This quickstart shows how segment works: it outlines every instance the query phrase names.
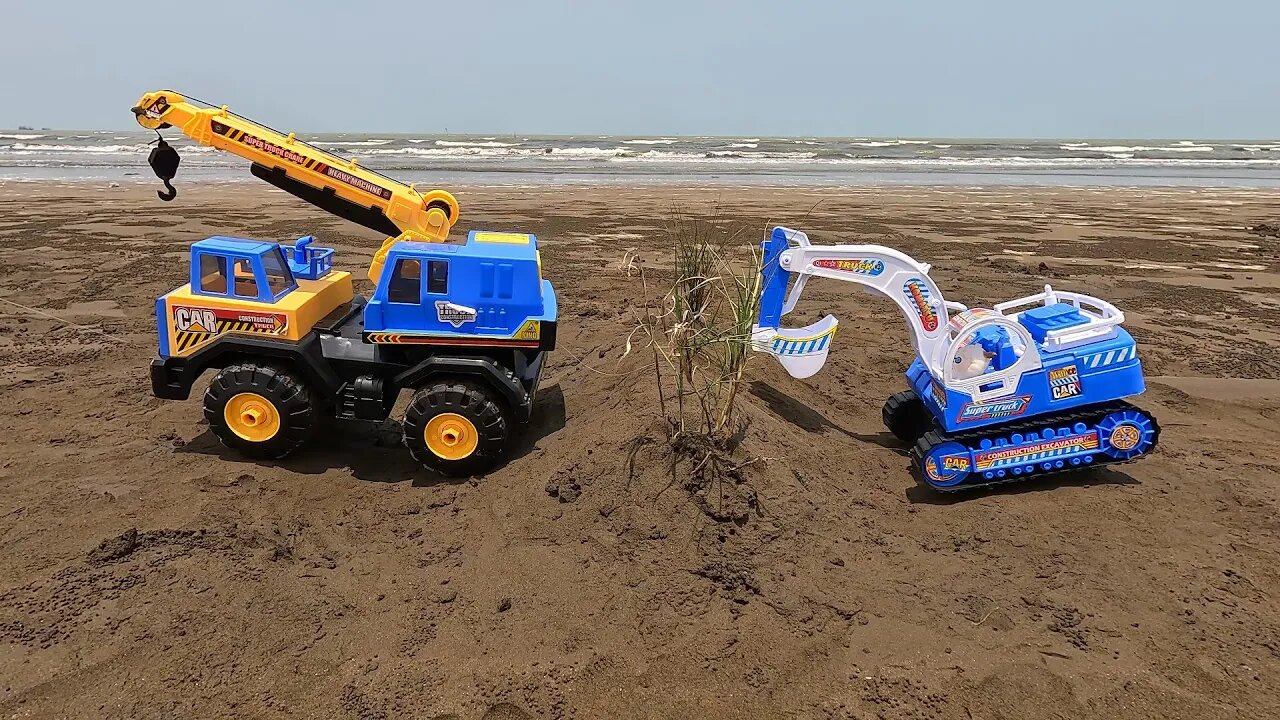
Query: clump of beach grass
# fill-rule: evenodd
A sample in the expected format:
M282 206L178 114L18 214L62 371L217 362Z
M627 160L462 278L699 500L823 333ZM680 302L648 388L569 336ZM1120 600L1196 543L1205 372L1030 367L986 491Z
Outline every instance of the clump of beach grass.
M761 253L759 247L720 216L695 217L673 212L666 224L666 245L671 250L674 267L670 275L653 273L642 264L634 265L644 286L645 306L640 308L625 353L633 352L637 341L652 353L652 377L665 427L671 478L685 487L705 513L717 520L745 521L748 508L755 508L755 492L745 487L741 469L761 458L740 459L737 451L747 427L737 410L751 354L751 331L759 310Z

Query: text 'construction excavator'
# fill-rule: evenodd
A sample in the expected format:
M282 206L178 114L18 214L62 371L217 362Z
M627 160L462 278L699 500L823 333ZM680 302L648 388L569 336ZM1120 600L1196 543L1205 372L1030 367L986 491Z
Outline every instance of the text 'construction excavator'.
M315 246L310 235L290 244L217 236L192 244L188 283L156 300L159 351L151 366L153 393L163 399L184 399L205 370L218 370L204 396L204 413L213 433L228 446L254 457L280 458L309 438L322 416L377 421L387 418L402 390L413 394L403 421L404 443L420 463L449 475L481 474L502 460L514 425L528 422L547 355L555 347L557 306L553 285L543 278L536 237L525 233L472 231L463 245L445 243L460 211L453 195L440 189L425 193L317 147L220 108L196 103L168 90L146 93L132 108L139 124L154 131L174 127L196 142L248 159L253 175L338 216L389 235L375 254L367 274L376 287L368 299L354 294L350 273L333 269L334 250ZM180 162L176 151L161 139L148 160L167 188L161 199L175 199L172 181Z

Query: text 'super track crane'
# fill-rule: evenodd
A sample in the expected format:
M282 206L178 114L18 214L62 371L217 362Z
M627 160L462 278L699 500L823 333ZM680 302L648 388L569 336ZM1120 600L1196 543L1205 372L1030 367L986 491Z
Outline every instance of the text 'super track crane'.
M449 192L437 189L425 193L372 170L358 166L354 159L347 159L297 139L294 133L283 133L229 111L226 106L217 107L200 104L174 91L163 90L144 94L132 109L140 126L155 130L173 127L197 143L235 154L252 162L251 174L331 213L389 236L378 252L368 274L375 284L388 249L394 241L440 242L447 238L460 213L457 201ZM172 169L165 172L155 165L153 152L153 169L167 182L177 170L176 152L171 155Z
M445 243L458 216L457 201L439 189L424 193L326 151L219 108L197 104L170 90L145 94L132 110L140 124L153 130L176 127L192 140L251 160L253 174L334 214L390 235L375 255L368 271L375 288L368 298L354 294L350 273L334 268L334 249L316 246L309 235L289 244L220 236L193 243L187 283L156 299L158 352L151 365L152 393L163 399L187 399L196 380L209 369L218 371L204 394L204 415L212 432L226 445L252 457L279 459L306 442L324 416L347 420L385 421L404 391L412 395L401 425L409 452L425 466L450 475L478 475L501 463L513 432L530 420L545 361L556 342L557 304L554 288L543 276L537 240L531 233L471 231L464 243ZM180 158L162 139L148 161L169 190L161 199L175 199L171 184Z

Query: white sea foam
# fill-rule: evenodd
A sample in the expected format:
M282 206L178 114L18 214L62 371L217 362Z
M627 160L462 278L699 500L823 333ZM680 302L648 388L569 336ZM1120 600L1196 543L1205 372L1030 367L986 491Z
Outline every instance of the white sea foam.
M1093 146L1088 143L1067 143L1060 146L1059 149L1070 151L1082 151L1104 153L1130 153L1159 150L1159 148L1148 146Z
M732 143L727 146L731 148L744 148L753 149L758 147L758 142L742 142L738 143Z
M1059 146L1060 150L1106 153L1168 152L1210 152L1214 151L1214 146L1194 143L1190 141L1182 141L1173 145L1167 146L1147 146L1143 145L1131 146L1111 145L1095 146L1086 142L1066 143Z
M0 148L8 148L14 151L59 153L57 152L76 152L102 154L134 152L146 150L147 145L84 145L32 144L19 142L9 146L0 146Z
M390 144L394 140L386 139L370 139L372 140L348 141L336 141L314 140L309 142L320 147L356 147L379 146Z
M677 139L664 138L660 139L632 139L620 141L624 144L631 145L670 145L679 141Z
M889 147L905 145L929 144L932 141L926 140L909 140L905 139L885 140L866 140L860 139L852 144L856 146L863 147Z
M359 153L360 155L379 156L405 156L428 157L441 159L496 158L544 158L553 159L576 158L609 158L633 152L626 148L550 148L550 152L545 148L511 147L494 147L469 145L437 148L420 148L416 147L366 150Z
M39 134L0 134L0 139L23 140L29 140L43 138L47 135Z
M9 152L15 154L33 154L46 153L50 154L71 153L98 154L128 154L149 152L149 146L145 144L82 145L40 144L32 144L19 142L11 145L0 145L0 152ZM206 146L181 145L177 147L180 153L199 152L216 152L216 148Z
M817 153L807 152L766 152L746 153L735 151L688 152L655 150L651 150L643 153L618 156L615 160L626 162L717 163L724 162L774 164L785 162L797 162L814 161Z
M511 147L519 145L519 143L510 143L491 140L479 141L463 141L435 140L434 145L441 147L479 147L488 148Z

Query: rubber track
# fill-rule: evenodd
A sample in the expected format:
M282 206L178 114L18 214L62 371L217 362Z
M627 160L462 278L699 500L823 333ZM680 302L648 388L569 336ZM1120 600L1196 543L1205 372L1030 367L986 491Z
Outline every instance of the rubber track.
M964 433L949 435L936 431L927 432L910 451L911 464L918 481L939 492L948 493L1025 481L1057 474L1083 471L1105 466L1125 464L1150 455L1158 446L1160 427L1154 415L1125 401L1115 401L1069 412L1060 415L1040 416L1016 425L989 426ZM943 442L956 441L973 450L983 438L995 439L1009 437L1014 434L1073 425L1081 421L1093 428L1110 413L1133 409L1151 419L1154 430L1151 447L1147 452L1126 460L1114 459L1101 450L1094 455L1108 458L1085 465L1048 470L1037 469L1033 472L980 482L967 482L948 488L935 487L924 478L923 460L930 448ZM981 477L979 473L973 471L972 476Z
M933 416L913 388L891 396L885 403L882 409L882 420L884 427L900 440L906 443L914 443L930 430L937 427ZM895 429L895 419L908 423L910 427ZM900 430L911 430L911 437L904 437ZM900 413L911 412L912 416L901 417Z

